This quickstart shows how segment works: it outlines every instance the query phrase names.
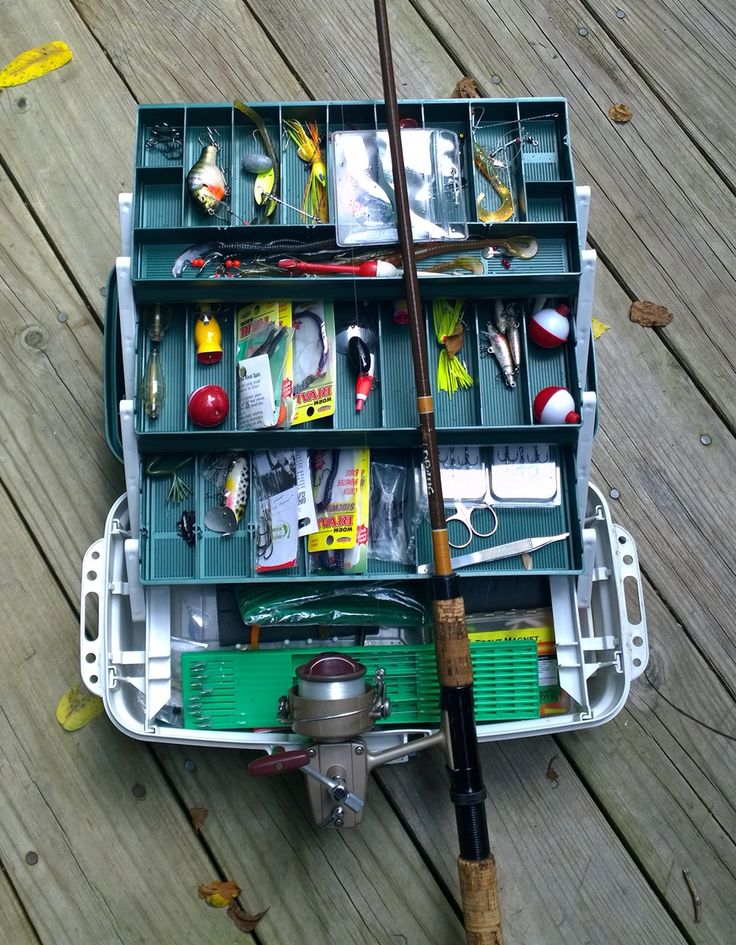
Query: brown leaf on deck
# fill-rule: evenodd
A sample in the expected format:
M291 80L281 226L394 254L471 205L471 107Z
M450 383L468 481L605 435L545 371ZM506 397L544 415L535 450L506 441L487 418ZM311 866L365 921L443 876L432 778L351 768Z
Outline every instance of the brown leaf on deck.
M215 881L206 884L202 883L198 885L198 894L199 898L205 900L207 904L215 908L222 908L230 906L233 900L240 895L242 889L233 881L230 880L226 881Z
M626 123L630 121L632 117L632 112L629 106L623 103L614 103L609 109L608 114L609 118L616 123Z
M249 914L239 906L236 902L232 902L227 909L227 915L236 926L243 932L252 932L269 909L253 914Z
M631 321L644 327L662 327L670 323L674 316L666 307L650 301L636 301L631 304L629 315Z
M202 827L208 815L208 809L205 807L194 807L189 809L189 814L195 831L199 831Z
M459 98L463 99L480 97L475 80L469 76L465 76L458 81L451 94L451 98Z

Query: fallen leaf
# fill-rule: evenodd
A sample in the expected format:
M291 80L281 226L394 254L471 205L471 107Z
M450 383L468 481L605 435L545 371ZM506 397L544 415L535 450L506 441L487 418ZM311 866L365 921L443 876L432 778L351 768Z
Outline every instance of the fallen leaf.
M33 80L61 67L72 59L73 53L69 46L63 41L53 41L25 51L16 56L0 73L0 88L17 86Z
M631 321L644 327L661 327L670 323L674 316L666 307L650 301L635 301L630 305L629 316Z
M557 754L550 759L547 770L545 774L545 778L549 780L553 783L553 787L558 788L559 776L555 769L554 770L553 764L557 757Z
M81 684L77 684L66 691L59 701L56 711L56 719L63 729L70 732L79 730L104 711L104 706L101 698L83 690Z
M203 883L198 885L198 894L199 898L205 900L208 905L217 908L223 908L231 905L232 901L241 894L241 889L233 880L226 881L214 881L208 884Z
M469 76L465 76L458 81L451 94L451 98L473 98L480 97L475 80Z
M252 932L269 909L253 914L249 914L239 906L236 902L232 902L228 907L227 914L233 923L243 932Z
M204 807L194 807L189 809L189 812L193 827L196 831L200 831L208 815L208 809Z
M601 337L602 334L609 330L610 326L609 326L593 316L592 321L592 330L593 338L596 340Z
M632 117L632 112L629 106L623 103L615 103L609 108L608 115L611 120L617 123L626 123L630 121Z

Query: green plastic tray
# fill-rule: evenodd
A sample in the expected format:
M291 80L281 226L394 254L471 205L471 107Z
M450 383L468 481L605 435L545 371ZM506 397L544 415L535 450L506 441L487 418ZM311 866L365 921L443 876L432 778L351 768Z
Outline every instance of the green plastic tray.
M305 539L301 539L296 568L255 574L255 503L250 495L245 517L234 535L224 537L198 524L195 545L190 547L177 533L175 524L185 509L194 510L196 522L201 523L207 510L218 503L217 495L202 475L204 459L197 455L179 473L192 490L192 495L180 503L167 502L168 479L142 474L140 549L142 582L146 584L282 582L286 580L322 584L336 581L333 574L307 574L308 558ZM460 572L467 577L502 574L572 574L582 568L582 550L576 498L573 447L557 447L561 476L562 503L555 507L498 508L499 527L492 539L475 538L467 548L453 552L459 555L533 536L570 533L568 538L534 552L532 572L525 570L519 556L465 568ZM377 580L423 580L424 576L402 564L369 559L365 575L341 575L340 582L368 582ZM417 537L417 557L419 565L432 563L432 549L429 525L425 522L420 526ZM487 450L482 452L487 463L491 461ZM170 458L175 463L180 454L173 454Z
M581 270L572 159L568 135L567 102L562 98L401 101L400 113L424 127L451 129L459 134L463 149L465 213L470 224L470 237L492 234L500 236L532 234L540 241L540 253L530 261L515 260L507 271L494 259L486 266L486 274L445 280L422 280L422 290L426 299L445 294L447 282L453 283L453 296L483 297L492 283L501 283L505 294L523 291L526 279L533 277L540 294L571 294ZM199 299L226 300L284 297L304 300L314 296L311 278L204 279L191 269L177 280L170 274L174 260L186 247L215 240L334 239L333 223L307 225L298 211L279 205L270 226L244 226L223 210L217 219L200 212L186 191L186 174L199 155L201 137L212 127L220 142L219 158L230 187L230 207L244 220L253 218L252 179L240 170L240 158L246 153L262 149L251 122L228 102L197 105L139 105L135 160L133 222L133 278L137 300L195 301ZM293 146L282 149L281 132L284 118L316 121L327 153L330 133L343 129L385 129L385 114L382 102L272 102L250 103L265 122L275 148L281 155L281 197L294 206L300 206L307 173ZM478 220L476 198L481 191L493 198L490 187L473 164L471 142L476 140L488 150L498 146L509 129L522 129L536 141L508 151L516 209L512 219L502 224L487 225ZM320 278L320 294L325 299L352 298L357 284L362 298L389 299L395 294L396 279L350 279ZM154 125L164 121L183 130L183 154L176 162L144 146ZM461 243L451 250L462 253Z
M355 409L355 374L345 355L337 354L336 408L333 416L287 430L237 430L236 317L236 306L223 305L216 314L222 330L223 358L215 365L202 365L196 359L193 330L197 317L196 305L173 305L169 327L159 348L166 388L161 414L153 421L146 416L140 397L137 403L135 425L143 451L171 450L273 448L286 444L311 448L385 445L387 429L398 446L419 445L416 392L411 369L411 343L408 327L394 324L392 303L374 303L366 306L354 301L335 303L337 330L370 313L378 331L377 374L379 381L360 414ZM578 401L580 387L574 354L575 323L571 318L571 341L557 349L543 349L526 340L526 323L522 324L522 367L513 390L502 382L496 360L486 353L483 338L493 305L491 299L466 303L465 318L467 328L462 357L476 383L452 396L436 389L434 366L431 372L436 422L441 445L522 441L541 438L548 442L571 443L577 439L578 424L541 428L532 423L532 402L537 392L548 384L568 387ZM187 416L188 394L205 384L218 384L226 390L231 407L225 421L214 430L195 426ZM137 376L142 378L151 345L145 330L138 330ZM426 306L426 338L432 364L436 365L439 350L432 327L431 306Z
M184 728L209 729L249 729L279 726L277 715L278 699L296 684L295 669L322 650L316 649L284 649L280 650L220 651L181 654ZM537 646L533 639L474 643L470 646L474 675L475 717L478 722L536 718L539 714L539 695ZM440 719L439 690L433 644L407 646L354 647L343 650L366 666L368 680L379 667L385 670L386 691L391 703L391 716L378 725L405 725L436 724Z

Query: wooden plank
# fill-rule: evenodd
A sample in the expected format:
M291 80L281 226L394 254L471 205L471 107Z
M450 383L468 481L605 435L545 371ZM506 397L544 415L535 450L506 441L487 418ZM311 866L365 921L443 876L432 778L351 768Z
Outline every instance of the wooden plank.
M668 343L731 423L736 419L736 404L731 396L736 362L736 338L731 328L731 301L736 292L734 254L729 224L736 212L736 198L697 151L691 149L690 140L602 30L594 30L589 19L587 36L579 36L581 9L578 0L502 0L490 7L484 0L461 0L448 18L445 0L422 0L416 5L447 49L490 95L564 94L568 97L578 181L592 185L591 234L611 266L635 297L651 299L668 307L676 316L666 331ZM606 114L611 103L625 98L637 117L627 125L614 125ZM309 61L293 60L295 67L313 92L319 93L318 77L309 71ZM342 17L336 14L332 33L327 27L324 42L336 44ZM493 75L500 77L498 86L488 82Z
M489 791L488 816L498 873L506 945L540 942L564 942L568 945L602 941L616 945L629 945L630 941L674 945L685 941L550 737L482 745L481 751L486 785ZM406 767L386 767L377 775L448 887L457 895L456 861L457 841L453 811L447 795L447 778L442 754L434 752L421 753ZM558 787L545 776L551 763L558 776Z
M613 722L589 732L562 736L564 748L650 879L694 943L728 942L733 939L736 893L736 753L733 700L708 666L695 652L686 635L655 591L646 583L645 590L651 654L647 677L635 682L626 710ZM703 903L701 922L695 923L692 899L681 872L687 868ZM681 715L665 699L707 724L725 732L723 737Z
M73 287L5 173L0 170L0 231L11 236L0 244L0 331L5 341L0 352L3 387L0 432L4 447L0 456L0 476L31 531L43 545L51 565L71 595L76 597L79 580L79 565L84 549L98 536L111 501L122 491L122 472L105 445L102 403L102 340L100 330Z
M697 146L703 149L732 182L736 182L736 130L729 118L736 110L736 89L733 66L736 55L736 19L733 3L718 3L713 0L695 5L678 0L643 0L627 6L622 17L618 15L622 7L614 0L595 3L593 14L649 83L687 129Z
M628 298L602 266L597 275L595 314L612 328L597 341L596 351L601 397L600 429L594 447L594 481L607 490L617 488L621 497L610 505L615 519L630 529L638 545L642 567L730 692L736 695L736 634L732 617L736 604L736 587L733 580L733 534L736 527L736 510L724 485L726 471L736 468L736 444L732 435L698 393L678 362L664 349L652 331L632 324L627 316ZM707 446L700 441L701 434L712 438Z
M0 926L7 942L13 945L39 945L39 941L27 917L24 913L19 903L15 892L4 870L0 867Z
M223 866L245 890L243 899L249 909L271 908L258 927L258 939L266 945L303 941L315 945L331 945L335 942L424 945L428 942L459 943L465 940L461 924L381 793L372 785L363 822L358 828L342 831L314 827L306 807L302 773L269 779L250 779L244 763L257 755L228 751L191 751L163 746L157 750L169 774L189 806L205 806L210 811L201 832ZM197 769L188 772L183 765L186 759L194 759Z
M186 7L163 0L152 0L143 13L137 0L97 0L92 4L83 0L72 0L72 4L99 42L139 102L189 102L230 100L234 98L260 100L298 100L307 97L303 88L246 5L238 0L220 0L215 4L200 3Z
M0 98L0 156L23 194L31 205L61 257L69 267L89 303L102 313L101 291L118 251L117 192L130 190L134 121L134 101L93 37L68 2L53 0L43 4L6 4L3 9L3 28L0 34L0 59L7 61L22 50L56 37L69 43L75 58L61 69L29 83L5 91Z
M305 4L292 0L274 4L264 0L252 0L249 5L269 28L270 33L314 99L383 98L383 93L376 37L374 6L371 0L343 0L331 5L328 18L319 14L314 6L311 15L305 16ZM398 97L447 98L461 75L456 65L439 44L410 0L398 0L388 5Z
M77 625L74 616L4 493L0 491L0 529L13 554L4 556L0 598L0 611L15 618L5 620L0 642L0 737L3 747L0 765L0 858L41 940L49 945L77 945L81 942L121 945L152 941L199 944L216 934L218 942L236 945L242 935L197 899L196 883L212 879L214 867L175 801L148 747L119 733L102 717L75 733L64 732L54 719L55 700L78 679ZM145 796L135 797L131 788L141 784ZM32 850L39 859L33 864L26 857Z

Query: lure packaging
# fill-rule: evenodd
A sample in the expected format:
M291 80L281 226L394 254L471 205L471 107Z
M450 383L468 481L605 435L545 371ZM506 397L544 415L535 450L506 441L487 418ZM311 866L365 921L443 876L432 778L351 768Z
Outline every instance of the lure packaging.
M238 375L238 429L260 429L272 427L287 427L291 425L294 404L292 374L292 319L291 302L260 302L240 307L237 312L237 344L236 355Z
M314 495L319 529L308 537L308 550L311 556L310 565L314 571L334 570L340 573L365 573L369 532L370 474L370 451L366 449L327 450L314 453Z
M330 162L337 243L342 246L393 243L398 241L395 192L388 135L388 131L339 131L331 135L332 158ZM455 133L444 129L407 128L401 132L414 241L443 240L464 240L468 237L467 216L463 191L459 139Z
M296 459L293 450L261 451L253 454L254 475L258 499L258 513L256 543L256 572L260 573L295 567L298 553L298 496Z
M293 386L294 408L291 426L334 415L335 408L335 385L336 365L334 308L331 302L313 302L294 306L292 313L293 338L292 342L291 369L293 373Z

